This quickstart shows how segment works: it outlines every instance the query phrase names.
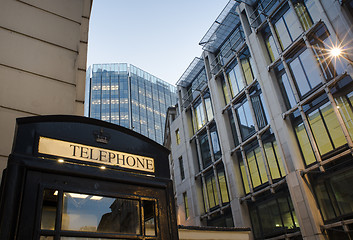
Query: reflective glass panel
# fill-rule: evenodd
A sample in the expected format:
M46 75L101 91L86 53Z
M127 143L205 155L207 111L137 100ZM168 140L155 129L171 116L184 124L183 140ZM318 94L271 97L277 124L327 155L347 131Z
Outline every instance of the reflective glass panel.
M338 108L341 114L342 118L351 137L352 139L353 137L353 109L352 105L353 101L353 92L351 92L346 95L342 96L335 96L335 100Z
M229 202L229 199L227 186L225 173L224 169L223 164L221 164L217 166L217 170L218 180L220 186L219 186L221 193L222 203L226 203Z
M41 229L48 230L54 230L55 228L55 222L57 209L58 197L58 192L57 190L53 190L45 189L43 193L42 215L41 218Z
M54 240L54 237L52 236L42 236L41 235L40 240Z
M83 231L96 232L129 233L132 234L140 234L140 222L139 201L135 200L105 197L74 193L64 193L63 205L62 226L63 230Z
M240 160L238 156L240 167L240 169L241 173L244 186L245 190L245 192L246 194L250 192L249 183L247 177L245 166L243 161L242 160L241 158Z
M303 123L301 121L295 128L295 130L297 137L306 165L309 165L317 161L315 157L311 146L309 140L308 136Z
M245 98L242 103L238 104L237 105L237 114L239 126L241 131L242 139L244 140L254 133L255 131L254 123L252 117L250 107L248 102L247 102Z
M145 235L148 236L156 236L156 218L155 214L156 210L156 202L152 200L144 200L143 203L144 220L145 228Z

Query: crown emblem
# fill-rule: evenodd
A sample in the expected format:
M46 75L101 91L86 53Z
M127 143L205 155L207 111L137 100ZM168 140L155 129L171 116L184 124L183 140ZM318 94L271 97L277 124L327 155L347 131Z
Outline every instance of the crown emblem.
M101 128L100 131L96 131L93 133L95 137L97 143L101 143L106 144L108 143L110 139L110 135L104 132L103 128Z

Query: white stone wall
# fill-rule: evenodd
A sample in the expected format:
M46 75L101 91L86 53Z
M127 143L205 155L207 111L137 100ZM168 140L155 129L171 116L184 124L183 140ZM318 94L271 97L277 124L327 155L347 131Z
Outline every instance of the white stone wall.
M6 166L7 158L10 153L15 129L15 119L19 117L53 114L83 115L86 64L89 20L92 0L3 0L0 4L0 110L0 175Z

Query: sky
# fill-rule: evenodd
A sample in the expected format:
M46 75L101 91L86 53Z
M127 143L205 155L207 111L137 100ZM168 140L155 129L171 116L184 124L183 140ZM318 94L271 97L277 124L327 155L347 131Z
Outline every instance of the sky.
M174 84L178 81L189 65L195 57L200 57L202 52L202 47L198 44L226 5L229 0L115 0L94 0L91 14L89 32L87 67L93 64L106 63L129 63L169 83Z

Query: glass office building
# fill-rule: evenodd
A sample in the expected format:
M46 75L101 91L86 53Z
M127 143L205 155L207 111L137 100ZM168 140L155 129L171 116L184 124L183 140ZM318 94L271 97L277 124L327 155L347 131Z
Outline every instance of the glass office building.
M165 122L167 109L176 103L176 88L172 85L130 64L124 63L113 63L111 64L95 64L87 70L86 85L86 95L85 116L110 122L133 130L161 144L163 140Z
M299 0L254 0L235 1L231 0L199 43L204 51L200 58L195 58L177 83L179 98L175 116L170 118L167 143L171 150L170 158L176 189L179 224L188 225L235 227L251 227L254 239L353 239L353 197L351 183L353 179L353 71L352 62L353 50L352 11L353 1Z

